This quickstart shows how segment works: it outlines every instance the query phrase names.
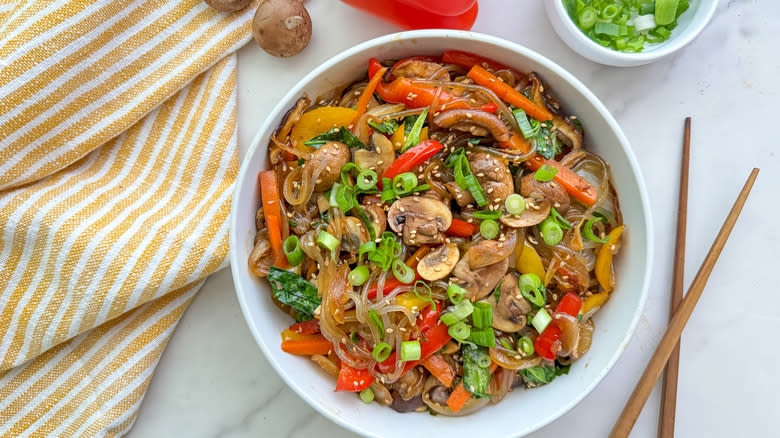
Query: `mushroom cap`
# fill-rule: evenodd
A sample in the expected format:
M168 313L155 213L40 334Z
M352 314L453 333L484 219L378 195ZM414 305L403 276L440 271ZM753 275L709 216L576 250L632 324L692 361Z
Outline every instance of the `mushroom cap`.
M446 67L439 63L417 59L408 59L398 63L393 67L392 72L393 76L417 79L448 81L450 80L450 76Z
M263 0L257 9L253 19L252 26L253 35L258 45L271 55L279 57L287 57L295 55L302 51L308 44L311 38L312 28L310 16L301 2L294 0Z
M417 271L422 278L429 281L433 281L442 279L448 276L452 272L460 257L460 253L458 247L453 243L445 243L427 254L421 259L417 265Z
M410 196L395 201L387 212L387 221L390 228L395 232L403 232L404 242L409 245L418 245L441 242L443 238L443 234L452 224L452 214L449 208L441 202L433 199L419 196Z
M457 264L452 272L453 282L467 290L465 298L474 301L482 299L490 293L506 273L509 266L508 257L494 264L476 269L470 267L469 257L470 250L463 257Z
M249 4L251 0L204 0L208 5L220 11L227 12L233 12L238 11L244 8Z
M310 163L315 169L321 162L323 165L323 169L314 185L314 191L320 192L329 189L340 177L341 170L345 164L351 160L351 155L348 147L344 143L333 141L323 145L313 153Z
M539 193L553 205L559 212L564 213L569 209L571 202L569 195L561 185L554 181L538 181L535 177L533 173L523 176L521 182L520 193L524 196L529 196L534 192Z
M514 253L517 239L516 238L516 233L514 230L504 235L504 241L498 240L484 240L474 245L469 248L470 259L470 268L475 269L494 264L508 257Z
M521 215L503 215L499 220L506 225L515 228L529 227L541 223L549 214L552 206L550 201L545 198L539 192L533 192L526 200L526 209Z
M486 152L474 152L467 157L470 164L471 170L476 177L491 205L498 205L503 203L509 194L514 193L514 181L506 160L495 156Z
M516 332L522 329L526 324L526 315L531 310L531 306L522 295L515 276L511 274L507 274L502 280L498 300L492 295L486 299L493 309L493 328L508 333Z
M432 120L432 124L439 127L459 130L472 133L476 135L484 135L489 132L497 141L508 141L510 137L510 132L506 125L495 115L485 111L474 109L449 109L438 113ZM471 129L475 127L482 128L477 131Z

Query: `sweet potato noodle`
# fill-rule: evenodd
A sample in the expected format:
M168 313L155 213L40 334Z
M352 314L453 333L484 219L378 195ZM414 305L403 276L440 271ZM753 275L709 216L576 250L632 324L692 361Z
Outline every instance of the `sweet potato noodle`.
M248 265L255 275L269 279L275 304L297 321L282 332L282 350L307 357L337 379L336 390L356 392L364 403L377 402L401 412L428 411L441 415L462 416L502 401L517 386L537 387L569 372L570 364L586 356L593 340L595 313L606 304L617 283L612 265L625 228L607 162L587 149L584 126L560 104L536 73L524 73L470 53L448 50L440 56L415 56L400 60L370 60L367 75L312 99L303 95L285 116L268 144L270 169L259 174L261 201L256 217L257 234Z

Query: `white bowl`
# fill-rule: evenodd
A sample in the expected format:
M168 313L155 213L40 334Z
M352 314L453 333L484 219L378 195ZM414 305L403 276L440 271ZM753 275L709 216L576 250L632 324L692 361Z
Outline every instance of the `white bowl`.
M243 162L233 197L231 224L231 266L239 302L252 334L270 362L286 383L314 408L333 421L357 433L372 437L401 436L413 437L429 431L450 438L483 436L486 429L492 438L525 435L549 423L570 409L594 388L614 364L629 342L645 301L652 259L652 234L648 198L636 159L618 125L601 102L576 78L546 58L522 46L487 35L447 30L421 30L388 35L358 45L335 56L302 79L274 108L257 134ZM628 229L616 266L618 286L608 304L597 314L593 346L587 355L574 364L569 375L560 377L549 385L531 390L515 390L501 403L486 408L466 418L453 418L423 414L401 414L376 404L365 405L352 393L334 392L335 380L307 358L290 355L281 351L279 334L292 320L272 303L270 289L266 281L255 277L247 268L255 231L255 213L260 203L256 174L266 168L266 150L270 135L285 113L304 92L313 97L325 91L364 75L369 58L390 59L422 54L437 54L451 48L473 52L524 71L537 71L569 112L577 115L585 127L587 144L610 163Z
M718 0L691 0L689 9L679 17L677 28L673 29L670 38L659 44L648 45L639 53L626 53L617 51L604 47L593 41L579 29L569 16L561 0L544 0L547 15L553 27L564 42L573 50L583 56L595 62L611 66L624 67L639 66L657 61L677 51L694 40L710 21L717 7Z

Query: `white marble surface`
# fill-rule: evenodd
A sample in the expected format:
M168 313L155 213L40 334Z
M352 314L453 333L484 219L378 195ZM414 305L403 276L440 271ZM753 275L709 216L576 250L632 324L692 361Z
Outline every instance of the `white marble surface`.
M756 186L684 335L678 399L677 435L682 437L775 435L780 428L780 409L777 402L780 391L780 357L774 337L780 327L777 281L780 259L778 229L773 223L780 214L775 190L780 188L780 169L774 125L778 123L780 60L778 56L780 1L722 1L713 22L695 42L676 55L649 66L625 69L606 67L589 62L568 49L552 31L538 1L481 0L482 9L474 30L516 41L555 60L583 81L602 99L624 129L638 157L649 188L657 239L656 267L647 306L630 345L613 370L593 392L562 418L531 436L538 438L568 436L573 430L581 438L606 436L665 329L670 282L682 123L684 116L693 116L693 136L686 280L691 280L752 166L763 168ZM182 320L156 371L131 437L308 437L333 438L353 435L319 415L283 384L264 358L245 325L236 300L229 271L224 270L210 278ZM312 0L307 3L315 24L311 47L293 59L274 59L252 45L239 51L239 141L242 155L265 114L291 85L317 64L355 43L396 30L333 0ZM632 437L655 438L659 399L656 389L636 425Z

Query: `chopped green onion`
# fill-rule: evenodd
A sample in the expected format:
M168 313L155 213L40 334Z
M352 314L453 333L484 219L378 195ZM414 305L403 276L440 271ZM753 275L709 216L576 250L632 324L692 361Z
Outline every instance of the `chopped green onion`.
M513 215L518 215L522 214L525 210L526 203L524 198L520 194L514 193L508 196L505 202L505 205L507 212Z
M466 290L460 286L454 283L450 283L447 290L447 294L449 299L452 303L456 305L463 301L466 293Z
M335 200L338 207L342 211L346 213L356 206L355 198L353 192L352 188L348 185L342 185L337 191L335 196Z
M361 401L367 404L369 404L373 402L375 397L373 390L370 388L366 388L359 392L359 397Z
M474 218L482 220L498 220L501 216L501 210L483 210L474 212Z
M398 196L393 188L392 180L388 178L382 178L383 189L381 195L381 199L383 203L388 203L395 200Z
M562 240L563 236L563 232L562 227L558 223L552 216L548 216L539 226L542 236L546 244L550 246L557 245Z
M432 291L429 285L422 281L423 280L419 280L414 283L413 292L415 296L421 300L425 301L430 303L433 311L436 311L436 303L433 298ZM427 289L427 296L422 296L418 291L419 285L422 285L421 289L423 288Z
M603 244L607 243L608 239L597 237L593 231L593 225L597 222L604 221L605 219L599 216L600 217L595 217L587 221L584 225L582 232L582 234L586 239Z
M676 18L676 14L679 0L655 0L655 20L658 25L668 25L674 22Z
M477 359L477 365L481 368L488 368L491 364L492 360L489 355L483 355Z
M524 110L519 108L512 111L515 118L523 136L526 140L532 138L537 135L540 129L540 124L538 120L530 119L534 122L530 122Z
M536 307L543 307L546 300L544 293L544 286L540 278L535 274L531 273L527 273L520 276L518 280L518 286L524 298L531 304Z
M368 280L369 276L369 270L367 266L362 265L356 267L349 273L348 278L348 282L353 286L360 286L364 284Z
M553 180L558 171L558 169L554 167L547 164L544 164L535 172L534 177L537 181L547 182Z
M461 321L457 318L457 316L450 312L447 313L443 313L439 318L441 322L448 326L452 326L452 325L457 323Z
M533 342L528 336L524 336L518 339L517 346L518 351L522 353L525 356L531 356L534 352L534 347Z
M621 13L622 8L619 4L611 3L604 7L601 12L601 18L608 20L612 20L616 18Z
M411 193L418 184L418 179L415 173L409 172L404 172L394 177L392 185L397 194L400 195Z
M299 239L296 235L291 235L283 242L283 251L288 261L291 266L296 266L300 265L303 261L304 254L300 246Z
M493 322L492 308L489 303L483 302L478 302L473 304L472 321L475 328L482 329L487 328L491 326Z
M376 242L372 240L373 241L366 242L361 245L359 249L359 253L358 262L359 264L362 260L362 257L366 254L370 254L376 251Z
M421 346L420 341L417 340L413 341L405 341L401 343L400 357L402 361L409 361L420 360L421 356Z
M538 311L534 317L531 322L532 326L540 333L544 331L551 321L552 319L546 310L543 308Z
M428 110L427 107L417 118L414 123L408 135L406 135L405 141L403 146L400 152L402 153L414 146L420 143L420 135L425 122L427 118Z
M506 339L502 337L503 338L499 338L502 347L508 350L513 350L513 348L511 344Z
M571 223L570 223L553 207L550 214L560 226L563 230L570 229L571 227Z
M445 167L453 168L455 181L462 190L467 190L471 193L479 207L483 207L488 204L488 200L483 191L476 178L473 174L463 148L460 148L452 153L445 162Z
M482 236L486 239L493 239L498 236L499 232L499 224L494 220L490 219L488 220L483 220L480 225L480 232Z
M448 333L450 336L460 342L465 340L471 335L471 330L468 325L461 321L449 326Z
M659 26L652 30L656 34L664 40L669 38L671 34L670 30L663 26Z
M378 362L384 362L390 355L392 351L392 347L388 344L383 342L379 342L374 348L372 352L372 357Z
M594 28L594 32L599 35L616 36L620 36L620 25L613 23L601 22L597 22Z
M639 8L639 14L641 15L654 14L655 8L655 6L653 2L648 2L646 3L642 3Z
M384 324L382 320L374 308L368 311L369 319L376 329L378 333L381 340L384 340L385 334L385 329Z
M360 172L357 178L356 185L359 189L364 190L371 190L376 186L378 179L377 173L374 170L367 169Z
M327 197L329 201L329 206L334 208L338 208L338 204L336 200L336 195L338 191L342 186L342 184L338 182L335 182L331 188L331 189L327 194L326 198Z
M473 313L473 307L472 303L468 300L465 299L456 305L452 309L452 313L460 320L462 320L469 316Z
M340 245L338 239L329 233L325 231L320 231L316 241L321 246L331 251L335 251L335 249Z
M598 13L595 8L589 6L585 8L579 13L578 20L579 25L583 30L587 30L593 27L596 23Z
M403 283L408 284L412 283L415 277L415 272L401 260L397 259L393 261L392 266L393 273L396 279Z
M496 346L495 341L495 336L492 327L488 327L481 329L473 329L467 339L468 341L480 346L488 347L492 348Z

